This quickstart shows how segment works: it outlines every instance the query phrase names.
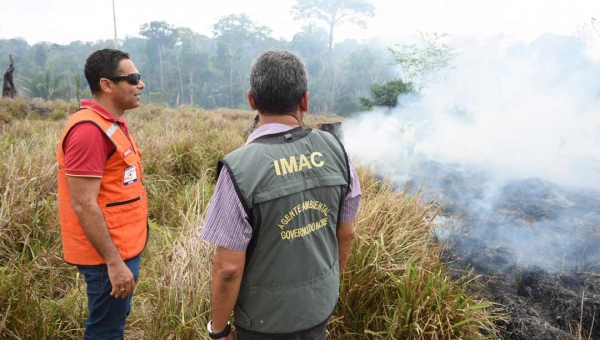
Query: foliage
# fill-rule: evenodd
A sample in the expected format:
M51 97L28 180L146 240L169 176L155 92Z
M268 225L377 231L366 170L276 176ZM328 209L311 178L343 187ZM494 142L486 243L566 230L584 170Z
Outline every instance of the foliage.
M254 114L246 111L230 110L209 111L183 106L176 110L154 106L144 106L126 115L131 130L144 152L143 163L150 204L150 238L142 257L142 268L126 330L126 339L209 339L204 329L210 315L210 275L213 247L202 241L200 235L209 200L214 189L216 160L243 143L242 131ZM331 339L495 339L493 322L497 316L489 304L465 289L466 280L450 280L439 259L439 248L429 240L437 207L422 204L420 197L397 191L385 183L375 179L367 169L358 168L363 192L356 228L357 232L347 269L341 279L340 303L328 327ZM0 167L0 264L0 339L82 339L86 314L85 283L75 268L62 260L57 208L55 151L65 118L59 121L39 120L34 112L21 113L15 108L10 111L20 115L0 127L0 154L4 155ZM307 116L308 125L322 123L335 117ZM42 104L59 111L68 109L64 102L47 102ZM0 108L15 106L15 100L0 100Z
M449 66L455 55L453 48L448 44L443 41L448 35L444 33L427 33L419 32L421 41L420 44L406 44L398 46L398 49L390 48L388 49L396 64L401 65L404 75L404 79L414 85L415 90L420 91L439 77L441 71Z
M374 6L367 0L295 0L295 4L292 8L292 12L295 20L307 19L314 20L324 23L329 31L327 70L328 71L325 75L322 90L323 111L326 111L334 106L337 100L341 95L339 88L339 82L336 78L336 67L333 60L333 45L334 29L340 25L346 23L353 23L365 28L364 16L374 16Z
M307 69L310 74L317 74L324 69L327 56L326 52L328 47L327 34L324 29L313 24L310 24L302 27L301 31L295 34L292 39L289 46L292 51L302 57L305 62Z
M129 53L141 74L146 87L142 94L143 103L164 104L169 106L190 105L206 108L248 108L246 93L251 62L260 53L269 49L286 49L298 54L306 64L310 79L311 113L330 113L334 110L344 114L354 110L359 104L358 98L368 95L371 84L385 81L391 77L393 69L388 63L389 57L384 48L371 43L360 43L350 40L330 46L330 34L328 30L314 24L305 25L290 39L275 39L270 29L253 21L246 14L224 16L213 23L213 33L209 36L199 34L187 27L176 27L164 21L151 21L140 26L140 37L127 37L119 41L120 48ZM18 85L30 88L31 97L53 98L67 101L89 97L90 93L83 72L85 61L92 52L101 48L115 48L113 39L94 42L75 41L65 45L46 43L38 43L31 46L21 39L0 40L0 69L6 69L9 53L15 57L15 80ZM357 22L369 15L370 10L365 13L353 12L338 12L338 24ZM48 71L49 81L41 81L41 75ZM337 5L351 6L352 2ZM373 9L369 5L362 9ZM39 90L36 84L43 84Z
M81 100L82 96L81 97L82 87L82 81L80 73L75 75L76 91L76 100L79 102Z
M353 85L353 91L356 93L363 93L368 92L372 84L379 84L389 79L389 75L387 71L385 57L382 53L367 46L362 46L358 49L350 52L344 62L343 68L348 74L350 78L349 83Z
M150 43L149 48L154 48L158 56L160 71L160 85L161 91L164 91L164 83L163 62L166 51L172 49L178 40L178 31L171 25L164 21L152 21L152 22L144 24L140 27L140 35L141 35L149 39Z
M355 100L349 96L341 96L336 102L333 107L333 111L339 115L345 117L352 116L353 114L361 112L365 110L365 107L360 103Z
M178 39L177 30L171 25L164 21L152 21L152 22L141 25L139 34L147 38L160 49L164 49L172 47L176 43Z
M334 85L336 99L333 110L340 115L346 116L363 111L370 106L365 106L365 101L361 98L366 94L370 92L373 85L381 83L389 78L387 72L384 58L375 51L368 47L362 47L349 53L344 62L337 70Z
M19 82L24 90L27 98L41 98L45 100L53 100L64 96L64 89L61 85L64 75L65 74L59 74L57 75L52 67L47 68L44 70L40 68L36 65L27 72L26 76L19 78Z
M364 16L374 16L374 7L369 1L365 0L295 0L295 4L292 9L295 20L306 19L312 19L323 22L329 30L329 49L331 52L333 37L333 31L336 26L345 23L352 23L365 27Z
M361 104L369 109L371 109L376 106L391 108L396 107L398 103L398 97L401 95L414 93L414 91L411 83L404 83L401 79L397 79L388 82L382 85L374 84L371 87L371 93L372 99L361 97L360 100Z
M237 101L244 103L245 95L245 91L249 82L249 68L246 66L250 63L248 51L256 51L252 55L257 54L256 47L265 44L271 31L268 27L255 25L247 16L243 15L231 15L221 19L213 26L214 37L217 42L217 54L215 62L216 66L221 69L227 80L227 84L229 103L228 107L235 107L236 98L244 98Z

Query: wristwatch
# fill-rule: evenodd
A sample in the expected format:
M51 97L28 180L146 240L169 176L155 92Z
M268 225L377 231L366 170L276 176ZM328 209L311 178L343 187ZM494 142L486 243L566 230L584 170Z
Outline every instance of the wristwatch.
M231 326L229 320L224 330L218 333L214 333L212 330L212 319L207 325L207 330L210 338L213 339L220 339L225 337L228 336L231 331Z

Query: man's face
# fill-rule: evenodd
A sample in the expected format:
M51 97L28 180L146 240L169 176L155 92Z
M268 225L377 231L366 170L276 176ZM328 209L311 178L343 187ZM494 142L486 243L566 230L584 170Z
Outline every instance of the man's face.
M140 103L141 92L145 86L145 85L140 78L138 85L133 85L125 80L121 80L116 83L114 87L113 100L114 105L120 109L125 110L133 109L139 107ZM135 73L139 73L133 62L129 59L124 59L120 61L118 71L118 76L126 76Z

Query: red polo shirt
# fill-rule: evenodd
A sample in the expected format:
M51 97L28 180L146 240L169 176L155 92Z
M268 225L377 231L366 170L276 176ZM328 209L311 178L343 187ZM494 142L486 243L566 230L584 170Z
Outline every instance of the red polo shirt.
M115 148L113 144L106 134L95 124L91 122L83 122L74 126L67 135L63 144L65 156L65 170L67 175L89 177L102 177L104 173L104 167L109 156L114 152ZM116 122L127 135L129 135L127 123L124 119L115 117L107 110L99 104L89 100L82 100L80 104L81 108L89 109L94 111L110 121Z

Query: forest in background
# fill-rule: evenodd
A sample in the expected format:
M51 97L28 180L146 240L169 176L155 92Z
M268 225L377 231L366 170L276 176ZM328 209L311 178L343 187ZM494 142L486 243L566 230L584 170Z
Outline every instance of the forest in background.
M391 46L385 46L376 40L359 42L351 38L334 45L335 32L347 25L365 26L365 18L374 15L375 8L367 0L335 1L296 0L291 10L296 21L306 23L290 40L273 38L271 28L252 21L246 14L233 14L219 19L212 25L212 36L203 35L185 27L177 27L164 21L153 21L140 25L138 37L129 36L120 40L104 40L93 42L74 41L67 45L42 42L32 45L20 38L0 40L0 71L7 68L10 54L15 58L15 82L21 96L27 99L40 98L47 100L79 100L90 95L83 72L83 66L88 55L97 49L117 47L129 53L141 73L146 87L143 99L145 103L164 104L173 107L184 105L198 106L206 109L219 108L249 109L246 99L251 62L259 54L270 49L285 49L299 55L305 63L309 74L309 90L311 94L311 113L333 113L344 116L377 106L395 107L399 93L417 92L434 79L439 70L448 67L454 51L442 41L447 35L440 33L420 33L420 43Z
M364 109L359 98L368 96L371 85L384 83L398 77L395 65L391 64L392 58L385 46L379 46L374 42L358 42L350 39L331 47L331 67L329 67L329 33L324 29L313 24L305 25L290 41L274 39L269 28L253 22L245 15L231 15L217 21L213 27L213 36L204 36L184 27L177 28L165 22L151 22L140 26L140 37L128 37L118 42L119 48L129 53L141 73L146 86L144 97L146 103L166 103L170 106L189 105L207 108L225 107L232 108L248 108L245 93L249 86L249 74L251 62L259 53L271 49L284 49L292 51L302 58L309 72L312 112L334 112L344 116ZM115 48L114 40L91 42L74 41L67 45L43 42L30 45L23 39L0 40L0 70L8 68L9 55L13 55L15 62L15 81L21 97L32 98L76 100L90 95L83 72L83 66L88 55L99 48Z

